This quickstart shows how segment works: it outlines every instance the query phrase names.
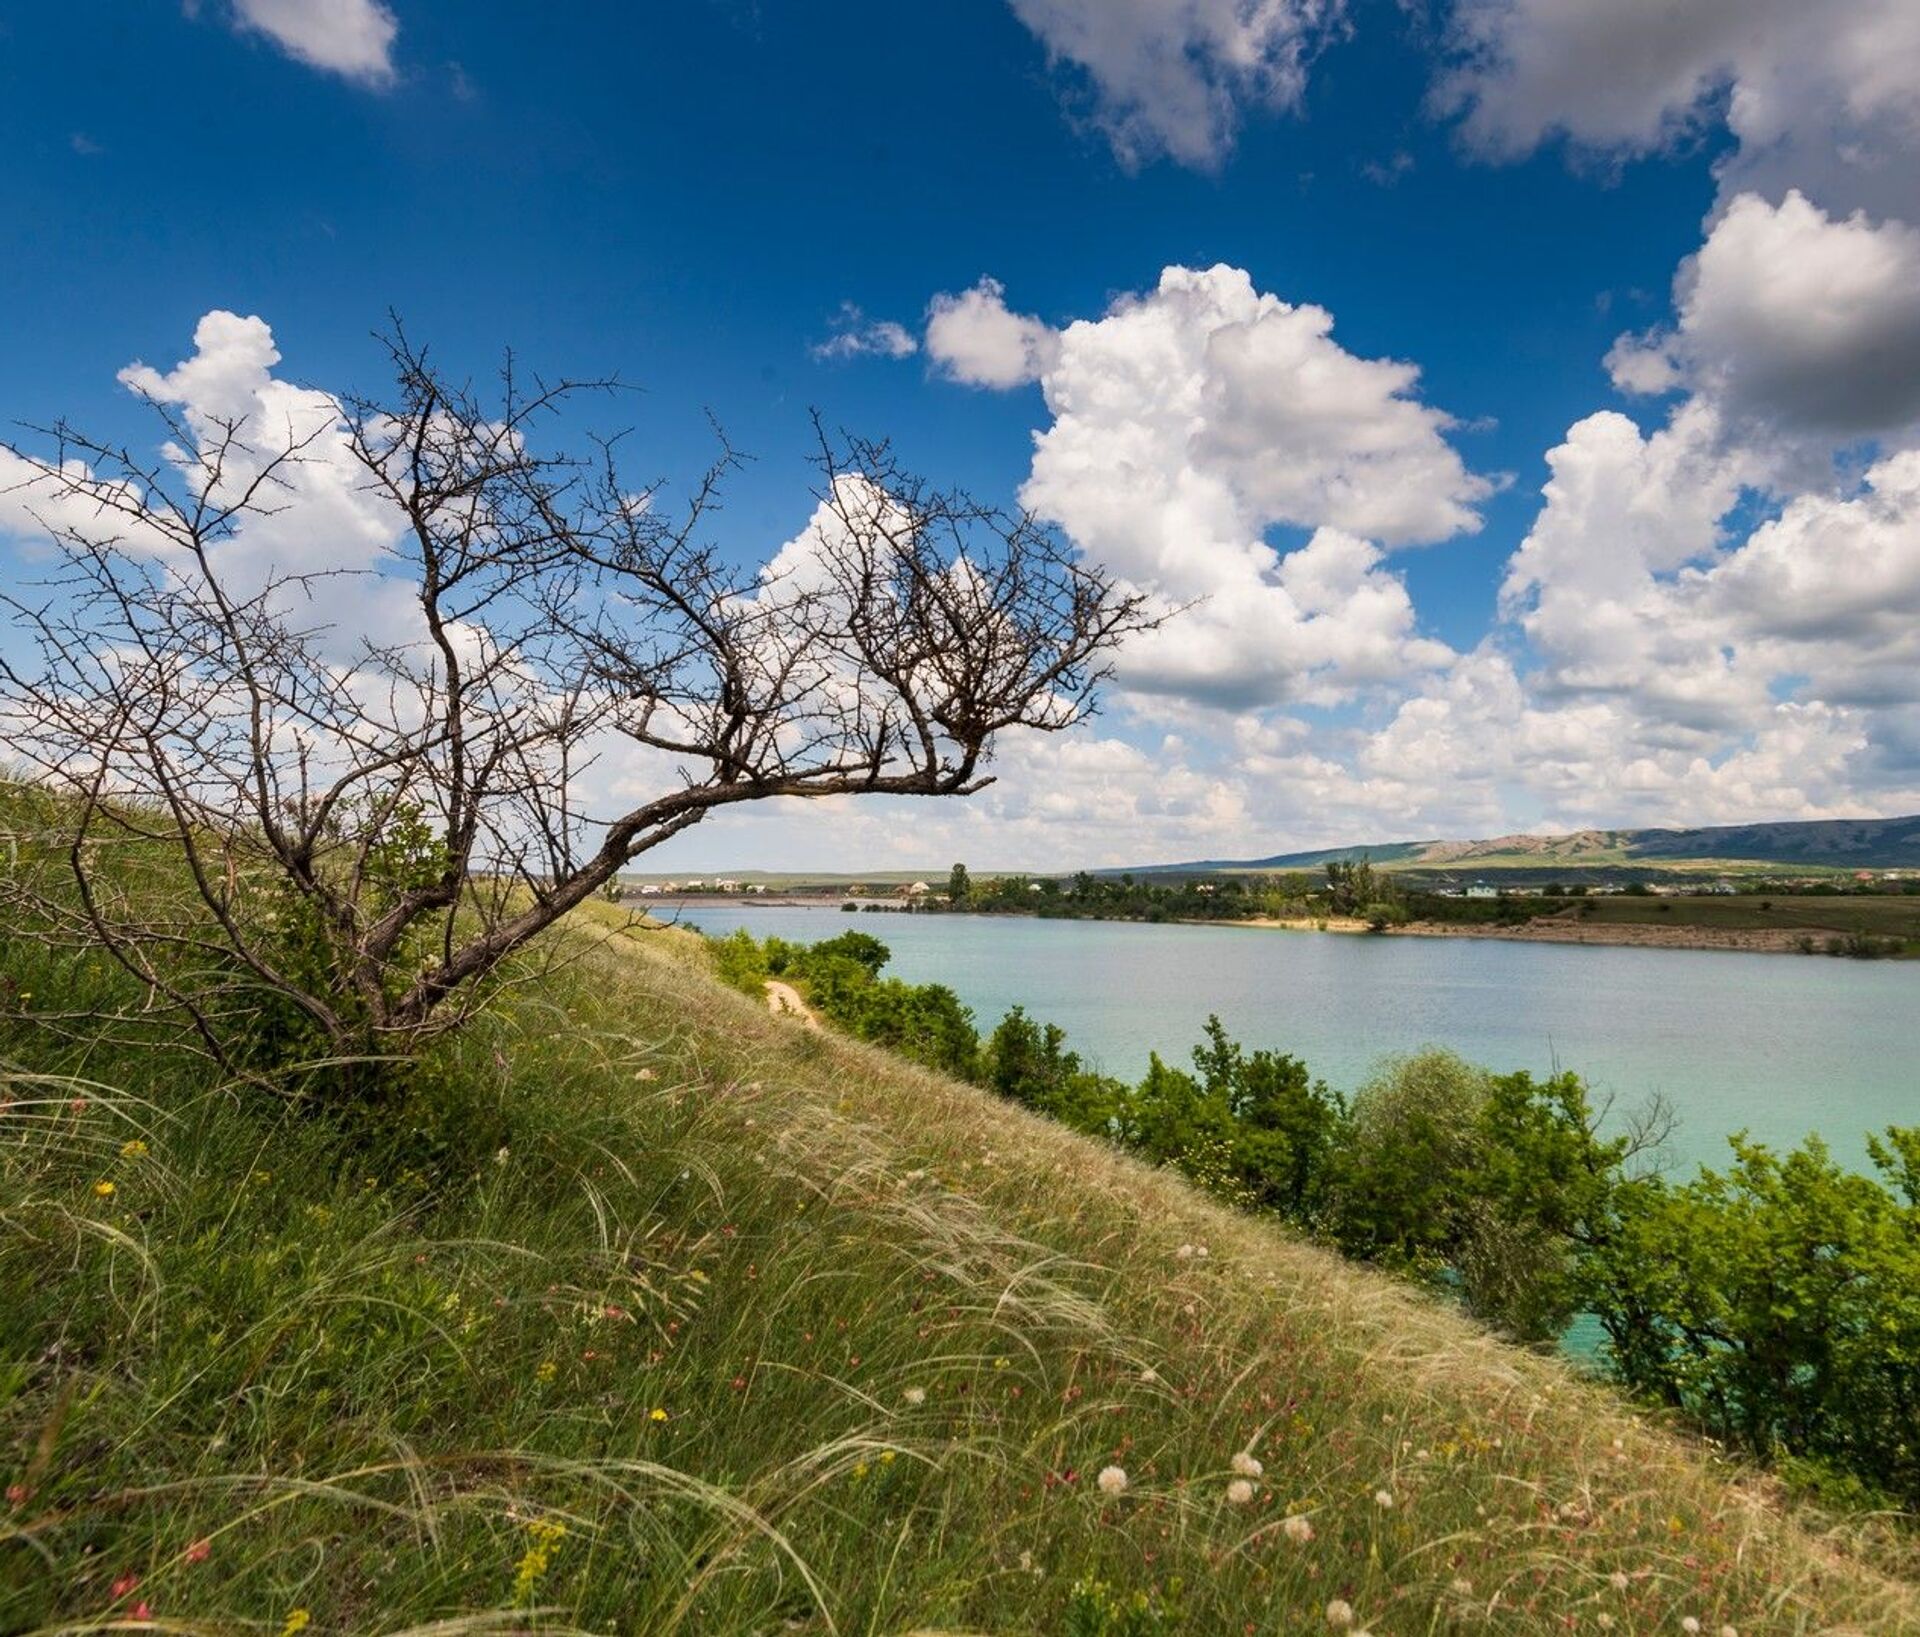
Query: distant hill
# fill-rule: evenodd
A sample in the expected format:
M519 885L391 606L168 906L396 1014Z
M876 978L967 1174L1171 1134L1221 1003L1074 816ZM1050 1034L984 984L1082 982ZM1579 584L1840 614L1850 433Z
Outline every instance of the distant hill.
M1796 821L1688 829L1588 830L1550 836L1516 834L1478 840L1424 840L1309 850L1247 860L1213 860L1154 866L1133 873L1198 873L1212 871L1311 870L1332 861L1366 858L1376 865L1397 869L1443 869L1562 866L1581 868L1730 863L1837 868L1920 868L1920 814L1897 818Z

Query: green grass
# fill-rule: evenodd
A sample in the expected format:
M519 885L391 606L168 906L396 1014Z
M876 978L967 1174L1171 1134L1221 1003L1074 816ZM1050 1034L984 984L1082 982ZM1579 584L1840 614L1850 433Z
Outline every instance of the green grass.
M856 1044L810 1033L714 983L688 935L620 932L604 908L600 941L428 1060L406 1105L368 1132L225 1087L186 1055L51 1046L31 1019L101 1004L112 984L97 962L0 951L10 990L0 1169L0 1632L123 1630L139 1606L170 1632L372 1631L1262 1633L1323 1629L1336 1598L1371 1632L1680 1632L1683 1617L1753 1633L1920 1630L1916 1593L1778 1508L1760 1484L1635 1415L1559 1362L1510 1349L1392 1281L1351 1267L1058 1127ZM1231 1498L1237 1454L1263 1464L1246 1502ZM1127 1472L1123 1494L1096 1486L1108 1465Z
M1593 925L1671 925L1726 930L1761 930L1838 935L1861 932L1874 936L1920 940L1920 896L1878 894L1788 896L1646 897L1622 895L1579 899L1561 913L1585 918Z

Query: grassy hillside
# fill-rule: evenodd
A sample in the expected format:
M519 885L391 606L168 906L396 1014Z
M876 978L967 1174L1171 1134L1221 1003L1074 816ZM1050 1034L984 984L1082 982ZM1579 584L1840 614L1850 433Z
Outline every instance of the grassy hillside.
M0 1631L367 1631L1271 1633L1352 1625L1378 1633L1597 1631L1920 1631L1916 1592L1808 1532L1708 1454L1637 1419L1557 1362L1501 1346L1450 1313L1014 1107L779 1017L714 983L687 934L619 932L607 911L604 932L425 1064L411 1099L369 1134L219 1084L187 1057L50 1048L32 1018L98 1007L113 987L98 962L4 948L0 1157Z

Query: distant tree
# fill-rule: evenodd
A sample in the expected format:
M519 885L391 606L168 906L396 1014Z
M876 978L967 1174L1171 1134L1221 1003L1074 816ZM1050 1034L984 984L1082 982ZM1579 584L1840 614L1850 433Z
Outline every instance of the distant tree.
M155 461L60 426L46 454L23 456L60 562L47 584L0 595L22 629L0 664L6 755L68 797L70 890L34 892L31 919L103 950L191 1020L207 1048L227 1062L250 1053L263 1011L284 1017L274 1056L399 1057L469 1013L500 966L642 854L719 810L779 797L966 795L986 785L993 743L1008 729L1062 730L1086 715L1116 643L1151 623L1144 605L1041 525L914 479L881 442L820 440L820 511L802 560L742 570L704 534L734 455L725 451L675 516L661 491L622 477L610 442L588 460L540 452L542 426L606 383L529 383L510 366L485 400L396 331L389 344L396 390L380 398L332 400L312 424L186 423L162 406L166 454ZM330 574L286 566L260 543L299 532L301 479L318 463L382 502L394 528L388 560L365 574L367 592L402 593L407 613L396 628L359 629L320 614ZM658 772L654 793L603 815L586 807L582 771L624 739ZM127 894L99 864L102 841L162 848L178 859L185 901Z
M971 884L966 866L962 863L955 863L951 869L948 887L948 895L951 902L957 905L967 902L971 894Z

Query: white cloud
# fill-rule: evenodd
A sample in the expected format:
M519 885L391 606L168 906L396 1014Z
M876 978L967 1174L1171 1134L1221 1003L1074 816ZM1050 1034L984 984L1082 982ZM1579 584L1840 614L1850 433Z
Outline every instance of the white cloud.
M392 48L399 28L394 13L379 0L232 0L235 24L243 29L266 36L293 58L312 67L375 87L393 80Z
M1022 502L1060 526L1088 556L1171 605L1195 603L1123 655L1121 677L1133 689L1236 708L1283 699L1328 701L1423 673L1451 657L1447 647L1421 636L1409 596L1376 547L1439 539L1479 526L1475 507L1491 486L1469 472L1446 439L1450 419L1417 399L1414 366L1353 356L1332 340L1330 314L1257 292L1246 272L1218 266L1204 271L1169 267L1152 293L1118 299L1104 316L1053 331L1008 313L1001 288L991 281L936 303L928 350L964 379L1011 384L1038 374L1052 423L1039 434ZM1284 557L1265 538L1278 525L1310 532L1310 540Z
M1051 64L1069 63L1084 74L1091 91L1094 120L1123 164L1131 166L1165 155L1185 165L1208 168L1218 165L1232 148L1243 106L1285 111L1299 104L1309 59L1344 18L1344 0L1009 0L1015 14L1045 45Z
M1734 199L1713 226L1702 249L1682 265L1674 287L1677 323L1671 332L1617 346L1609 361L1616 383L1628 390L1662 391L1683 384L1712 400L1736 428L1761 438L1777 431L1838 441L1897 432L1920 420L1920 231L1895 220L1876 225L1863 214L1834 220L1796 191L1777 206L1749 193Z
M845 302L833 322L833 332L828 339L811 347L809 352L816 360L834 361L866 356L877 356L897 360L909 357L918 351L919 344L908 329L897 321L869 319L863 310L853 302Z
M1920 195L1913 169L1901 160L1920 128L1920 7L1903 0L1605 0L1459 0L1453 31L1462 58L1435 88L1440 107L1464 114L1462 131L1470 146L1491 158L1518 158L1556 134L1589 151L1622 157L1659 151L1723 117L1740 146L1721 168L1727 196L1753 189L1777 197L1788 185L1806 187L1831 208L1868 207L1899 214Z
M1004 390L1039 380L1059 357L1059 335L1039 318L1012 313L1005 304L1003 285L991 278L982 278L974 287L958 294L936 294L929 305L926 330L927 351L947 378L969 385Z

